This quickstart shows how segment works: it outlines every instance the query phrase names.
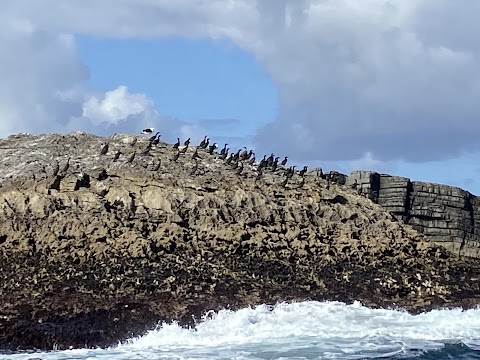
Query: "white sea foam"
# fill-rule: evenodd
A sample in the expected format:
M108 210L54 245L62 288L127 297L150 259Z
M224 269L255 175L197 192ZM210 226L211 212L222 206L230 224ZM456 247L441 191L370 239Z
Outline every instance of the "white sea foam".
M35 354L19 354L7 356L13 359L43 358L50 359L162 359L168 358L181 359L267 359L275 358L304 359L325 358L354 359L405 354L440 349L447 343L462 343L475 350L480 349L480 308L464 311L459 309L449 310L436 310L415 315L396 310L370 309L357 302L351 305L335 302L318 302L311 301L289 304L282 303L272 307L264 305L235 311L223 310L217 313L211 313L193 329L184 329L175 324L166 324L140 338L132 339L126 343L109 349L88 350L84 349Z

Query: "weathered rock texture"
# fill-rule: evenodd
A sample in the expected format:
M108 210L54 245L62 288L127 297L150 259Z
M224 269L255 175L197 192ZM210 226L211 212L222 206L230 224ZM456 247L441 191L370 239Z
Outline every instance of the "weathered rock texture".
M480 268L469 260L463 260L430 242L413 228L398 221L381 207L349 188L310 175L303 179L297 174L283 187L285 169L267 170L258 180L256 168L244 163L243 172L199 148L198 165L192 158L195 148L190 146L177 160L171 144L159 143L146 152L147 140L141 138L132 146L133 135L116 135L108 139L82 133L65 135L13 136L0 142L0 347L13 349L29 346L44 348L75 346L106 346L154 327L159 320L177 320L186 325L205 310L302 299L360 300L371 306L401 306L413 311L440 306L472 306L478 303ZM109 143L108 152L101 154L102 143ZM55 171L55 161L59 161L59 172ZM122 153L114 162L117 151Z
M345 184L351 186L356 184L358 191L383 207L396 217L426 235L434 242L457 254L476 258L480 258L480 202L479 198L466 191L456 187L425 182L413 181L407 178L367 171L352 171Z

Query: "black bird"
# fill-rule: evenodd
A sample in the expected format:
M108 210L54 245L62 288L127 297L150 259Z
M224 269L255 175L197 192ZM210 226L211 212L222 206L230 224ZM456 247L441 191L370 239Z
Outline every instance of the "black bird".
M267 166L271 166L273 163L274 158L274 154L272 152L271 155L268 157L267 162Z
M247 148L245 146L244 149L239 155L239 159L241 160L245 160L248 154Z
M250 150L245 159L245 160L249 160L251 157L255 155L253 151L254 150Z
M225 160L227 158L228 154L228 152L229 148L226 150L227 151L223 153L219 156L221 160Z
M118 160L121 154L120 150L119 152L118 150L114 156L112 161L115 162Z
M262 175L262 171L260 170L257 175L255 179L255 183L256 182L261 179Z
M188 148L188 145L186 145L185 147L184 145L184 149L183 147L181 151L180 149L180 153L185 154Z
M185 146L188 146L190 143L190 138L188 138L184 143Z
M295 167L297 166L292 166L294 167L290 167L287 171L286 174L287 178L292 178L295 173Z
M136 144L138 139L137 138L133 138L135 139L128 145L132 147L136 145L134 144Z
M209 140L210 140L208 137L203 147L205 150L209 145Z
M200 156L198 153L198 148L196 148L194 154L192 155L192 159L194 160L201 157Z
M272 165L272 172L275 171L278 165L278 159L280 158L276 157Z
M305 177L302 177L302 179L299 185L298 184L298 188L303 188L303 187L305 184Z
M204 148L205 145L207 140L207 136L206 134L204 138L199 145L200 148Z
M102 148L101 151L101 155L105 155L108 151L109 145L107 142Z
M179 158L180 157L180 153L178 150L177 153L173 156L172 161L176 162Z
M195 162L195 164L192 169L190 173L191 175L195 175L195 174L198 169L198 162Z
M231 164L232 160L233 161L234 156L233 152L227 159L226 162L226 164Z
M288 160L287 156L284 156L286 157L282 160L281 165L284 166L285 166Z
M244 169L243 164L244 163L240 163L240 167L237 168L236 172L239 176L243 171Z
M254 154L247 163L247 164L252 165L254 164L256 159L255 160L255 156Z
M213 155L213 153L217 147L218 146L217 143L213 143L215 144L210 145L208 151L209 154L212 155Z
M134 151L131 156L127 159L127 163L132 163L136 155L136 152Z
M69 168L69 164L70 158L67 158L67 161L62 170L62 173L65 174Z
M161 132L157 132L155 135L149 138L149 142L153 142L160 133Z
M152 171L156 171L155 172L159 170L161 166L161 159L159 159L159 162L153 167Z
M226 153L228 154L227 145L229 144L225 143L224 148L220 151L220 155L224 155L222 154Z
M142 152L142 155L146 155L149 154L150 151L152 147L152 143L149 143L146 147Z
M282 187L284 187L284 189L287 185L289 177L285 177L284 181L282 183Z
M141 133L144 134L149 134L153 133L154 129L155 128L145 128L147 129L143 129Z
M181 139L177 138L177 141L173 146L174 149L178 149L180 145L180 140Z
M158 135L159 136L155 138L152 142L153 145L158 145L160 140L161 135L162 134Z
M59 163L56 159L55 164L52 171L52 174L55 178L58 174L59 170Z
M304 166L302 170L300 170L299 175L303 177L307 171L307 168L309 167L305 166Z
M235 155L234 153L234 160L238 160L240 156L240 151L241 153L242 149L239 149Z

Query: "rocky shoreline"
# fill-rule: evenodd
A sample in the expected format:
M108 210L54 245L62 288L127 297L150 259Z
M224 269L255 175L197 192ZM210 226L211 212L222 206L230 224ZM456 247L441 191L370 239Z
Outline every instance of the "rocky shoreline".
M480 303L480 267L474 259L462 258L429 241L425 237L349 187L329 182L313 174L302 176L295 172L285 183L287 171L284 167L266 168L258 176L258 166L241 160L233 166L216 153L209 154L207 149L179 146L181 153L162 141L149 145L148 139L126 134L105 138L83 133L73 133L66 135L16 135L0 141L0 349L9 350L109 346L153 328L161 321L176 321L185 326L193 325L193 315L198 321L206 310L309 299L319 300L361 301L369 307L401 307L413 312L442 307L472 307Z

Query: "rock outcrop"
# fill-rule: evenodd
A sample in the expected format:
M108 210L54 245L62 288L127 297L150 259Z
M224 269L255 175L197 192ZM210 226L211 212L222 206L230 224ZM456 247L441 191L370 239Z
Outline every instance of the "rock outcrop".
M408 224L425 235L432 241L445 247L450 251L460 255L476 258L480 258L480 199L469 192L456 187L425 182L413 181L407 178L368 171L353 171L346 181L346 185L357 188L360 193L382 206L397 218Z
M7 349L97 346L107 346L154 327L158 321L176 320L185 325L192 324L192 314L198 318L205 310L304 299L353 301L358 300L370 306L400 306L412 311L441 306L472 306L480 303L480 268L475 262L461 258L430 242L410 226L398 221L384 209L347 186L332 183L315 176L302 177L297 173L288 179L284 168L258 170L244 161L223 161L220 156L192 146L175 150L171 144L156 143L131 135L116 135L107 139L83 133L73 133L68 135L12 136L0 142L0 348Z

